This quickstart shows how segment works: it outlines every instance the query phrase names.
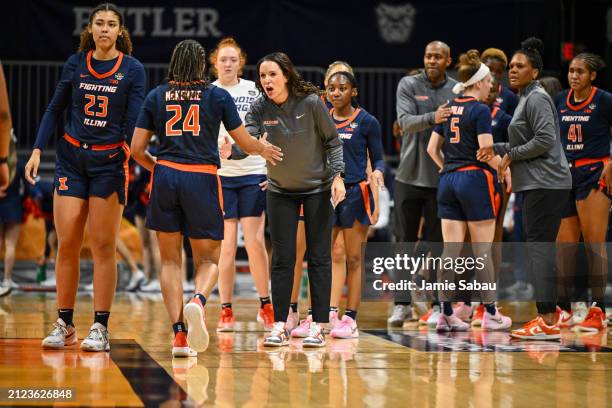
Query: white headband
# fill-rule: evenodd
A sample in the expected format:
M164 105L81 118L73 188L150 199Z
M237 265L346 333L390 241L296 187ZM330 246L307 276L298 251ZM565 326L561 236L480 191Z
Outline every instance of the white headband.
M465 90L465 89L479 81L485 78L490 71L488 67L484 64L482 62L478 70L468 81L464 82L458 82L453 88L453 92L456 94L462 94Z

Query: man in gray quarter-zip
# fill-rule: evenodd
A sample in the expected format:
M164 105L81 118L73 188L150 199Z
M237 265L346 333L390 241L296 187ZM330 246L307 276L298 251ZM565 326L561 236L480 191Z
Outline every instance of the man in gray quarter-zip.
M396 223L395 235L398 242L417 242L421 215L424 219L421 241L441 242L442 238L440 221L437 215L437 189L439 176L437 167L426 151L434 124L445 122L450 115L450 109L446 104L454 98L452 91L456 81L445 74L452 61L449 46L439 40L426 45L424 59L424 71L419 74L402 78L397 89L397 119L402 131L402 144L394 194L394 203ZM394 311L388 322L394 326L400 326L409 315L409 299L396 299Z

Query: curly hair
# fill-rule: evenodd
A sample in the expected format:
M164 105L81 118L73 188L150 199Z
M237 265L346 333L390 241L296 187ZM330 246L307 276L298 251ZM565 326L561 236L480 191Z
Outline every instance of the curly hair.
M116 49L125 54L131 55L133 49L131 39L128 31L124 24L124 19L123 15L116 5L109 3L101 3L91 11L88 24L80 34L80 41L78 51L83 52L96 49L96 48L92 33L88 32L92 26L94 17L98 12L105 11L111 11L119 18L120 31L116 41Z
M287 87L290 95L301 97L302 96L306 96L313 93L318 94L319 92L319 88L310 82L303 79L287 55L281 52L275 52L265 56L257 62L256 73L258 80L256 81L256 85L261 94L267 97L259 79L260 75L260 68L262 63L268 61L276 63L280 68L287 81Z
M467 82L479 69L481 65L480 53L476 49L471 49L465 53L461 54L457 65L458 73L458 79L462 82Z
M245 52L239 45L234 38L230 37L226 37L221 40L218 44L216 48L210 53L209 57L210 69L213 76L218 77L218 73L215 66L219 51L223 48L227 47L231 47L235 48L238 52L239 56L239 65L238 76L242 76L244 66L246 65L247 56Z

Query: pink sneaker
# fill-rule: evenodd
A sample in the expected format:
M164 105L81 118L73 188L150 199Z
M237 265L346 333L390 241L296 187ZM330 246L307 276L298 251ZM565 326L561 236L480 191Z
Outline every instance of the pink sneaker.
M331 330L330 335L335 338L345 339L349 339L359 337L359 334L356 321L348 316L344 315L341 320L337 321L336 326Z
M298 326L299 322L299 313L297 312L292 312L290 311L287 318L286 324L286 328L289 333Z
M510 317L501 314L501 313L498 309L495 315L492 315L486 311L485 311L481 327L484 330L492 331L495 330L505 330L510 328L512 324L512 321Z
M441 313L438 319L436 328L438 332L464 331L467 331L470 327L470 325L464 322L455 315L447 316L443 313Z
M306 319L304 319L300 322L299 326L292 330L291 332L291 336L293 337L304 338L308 336L310 332L310 326L312 322L312 315L308 315Z
M472 307L465 304L465 302L459 302L453 309L453 314L460 319L465 322L470 322L473 308Z
M327 323L322 324L324 334L329 334L334 328L338 327L340 320L338 317L338 312L336 311L330 311L329 314L329 322Z

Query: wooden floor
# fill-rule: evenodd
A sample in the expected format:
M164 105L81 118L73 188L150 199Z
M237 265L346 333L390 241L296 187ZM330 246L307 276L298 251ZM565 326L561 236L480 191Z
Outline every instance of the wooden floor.
M118 294L111 318L110 329L112 340L110 353L83 353L76 347L60 351L42 351L40 341L56 318L55 296L51 293L16 293L0 300L0 405L85 406L191 406L368 407L579 407L600 408L612 406L612 396L608 390L612 381L612 344L605 333L581 337L565 331L562 342L511 342L508 333L484 333L479 330L457 335L442 335L417 329L386 332L387 303L364 303L359 316L361 336L354 340L330 340L324 350L303 351L300 341L292 341L291 346L272 350L261 347L264 334L255 322L256 301L243 298L234 303L239 332L220 335L215 333L219 304L212 299L208 307L208 327L212 334L210 348L196 358L172 360L170 353L171 330L160 295ZM61 402L6 399L10 390L70 389L74 398ZM80 338L85 335L92 320L92 301L90 295L80 294L75 319ZM531 305L506 305L505 312L526 321L533 311Z

